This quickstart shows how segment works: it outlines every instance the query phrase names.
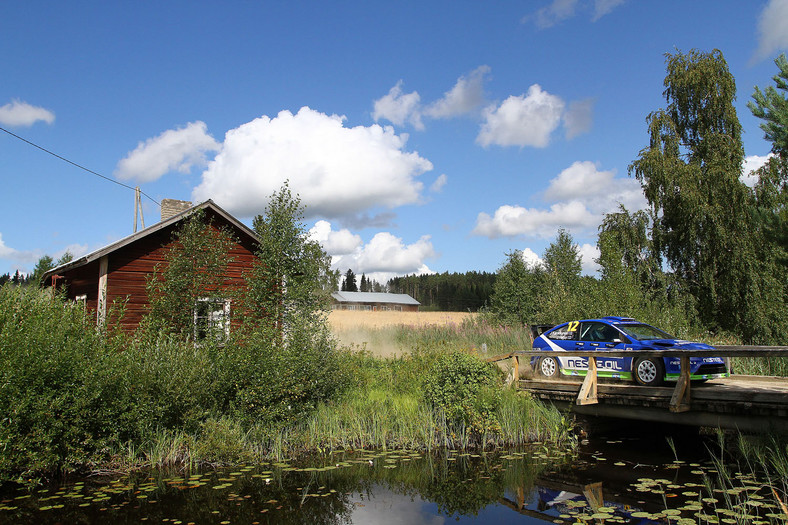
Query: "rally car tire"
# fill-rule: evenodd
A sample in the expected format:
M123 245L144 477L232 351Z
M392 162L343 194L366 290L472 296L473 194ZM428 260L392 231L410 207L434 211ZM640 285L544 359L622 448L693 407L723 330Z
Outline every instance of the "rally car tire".
M662 385L665 373L664 364L662 358L652 358L647 357L635 359L632 374L636 383L645 386L657 386Z
M553 357L550 356L540 357L538 364L538 371L540 376L547 378L557 378L559 374L559 366L557 360Z

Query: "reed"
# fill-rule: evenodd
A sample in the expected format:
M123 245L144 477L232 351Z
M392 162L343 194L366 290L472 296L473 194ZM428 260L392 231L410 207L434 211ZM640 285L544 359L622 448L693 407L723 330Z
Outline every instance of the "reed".
M732 359L732 369L737 374L788 377L788 357L773 357L767 358L759 357L736 357Z

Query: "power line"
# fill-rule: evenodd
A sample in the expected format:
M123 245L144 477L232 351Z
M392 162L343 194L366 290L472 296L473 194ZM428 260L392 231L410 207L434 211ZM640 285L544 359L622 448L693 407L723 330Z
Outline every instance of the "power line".
M87 168L51 151L5 129L0 126L0 130L24 142L49 154L74 166L108 181L136 192L135 188L110 178ZM140 190L140 193L149 199L157 205L161 207L161 204L144 192Z

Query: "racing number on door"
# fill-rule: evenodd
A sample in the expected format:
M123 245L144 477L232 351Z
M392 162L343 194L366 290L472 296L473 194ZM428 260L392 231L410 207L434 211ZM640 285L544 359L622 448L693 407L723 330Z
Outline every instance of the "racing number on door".
M569 322L568 325L567 330L572 332L577 330L579 325L579 321L571 321L573 322Z

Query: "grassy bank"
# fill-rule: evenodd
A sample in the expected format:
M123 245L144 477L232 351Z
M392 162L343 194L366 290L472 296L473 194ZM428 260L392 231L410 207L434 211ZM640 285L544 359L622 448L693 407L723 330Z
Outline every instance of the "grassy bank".
M456 345L425 328L422 336L405 341L413 350L398 358L377 358L365 352L338 349L329 336L292 337L286 344L262 348L247 340L230 342L223 346L195 345L158 332L123 333L97 330L79 305L63 302L35 289L4 286L0 290L0 479L34 483L37 478L65 473L178 463L231 462L352 448L388 448L485 447L539 440L569 441L569 430L561 415L522 395L502 389L498 370L465 353L449 353Z

